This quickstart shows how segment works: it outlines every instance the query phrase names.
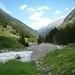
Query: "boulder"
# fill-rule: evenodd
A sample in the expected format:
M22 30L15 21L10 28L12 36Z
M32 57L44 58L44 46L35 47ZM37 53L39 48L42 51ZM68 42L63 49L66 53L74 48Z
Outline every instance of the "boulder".
M20 54L16 54L15 57L16 59L20 59Z

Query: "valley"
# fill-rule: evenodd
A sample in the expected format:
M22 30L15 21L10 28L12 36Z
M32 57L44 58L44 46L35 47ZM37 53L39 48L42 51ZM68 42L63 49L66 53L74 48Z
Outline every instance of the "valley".
M19 20L11 16L5 12L1 9L0 10L0 75L75 75L75 14L75 10L74 8L66 18L62 18L58 20L47 25L46 28L43 28L43 27L38 31L33 29L29 27L25 24L23 23ZM18 57L18 59L16 59L16 54Z
M47 75L51 74L49 75L56 75L54 74L58 75L62 75L64 74L68 75L66 74L72 75L70 74L74 75L75 73L75 63L74 65L75 61L75 43L71 43L67 45L65 46L67 47L60 49L54 49L54 45L52 48L52 44L49 44L49 45L51 49L50 51L45 51L46 48L44 48L48 45L45 44L39 45L39 49L38 49L38 45L28 48L31 49L33 48L34 49L33 51L32 49L33 53L29 51L28 53L28 51L16 52L10 52L12 51L4 53L3 52L4 57L3 55L2 57L3 59L1 60L1 54L0 52L0 60L1 62L2 61L1 63L0 61L0 73L2 75L11 75L9 74L13 75L18 74L18 75L22 75L26 74L27 75L32 75L30 74L34 75L38 75L36 74L41 75L45 75L43 74ZM45 55L44 53L43 57L41 53L40 55L41 56L38 60L37 57L38 56L39 57L38 53L37 55L36 52L40 51L39 52L41 51L41 47L43 47L42 52L43 53L47 52L46 53ZM16 59L14 58L15 54L18 54L16 53L20 54L21 58L22 59ZM8 57L8 59L6 59L4 56L5 56ZM36 55L36 56L34 56L34 51ZM53 49L55 50L51 51L53 47ZM8 61L9 58L11 60ZM7 54L7 55L4 54L8 53ZM36 48L37 50L35 50ZM31 55L32 53L33 55ZM10 69L10 73L9 71ZM47 48L48 50L48 47ZM34 71L31 71L32 70Z

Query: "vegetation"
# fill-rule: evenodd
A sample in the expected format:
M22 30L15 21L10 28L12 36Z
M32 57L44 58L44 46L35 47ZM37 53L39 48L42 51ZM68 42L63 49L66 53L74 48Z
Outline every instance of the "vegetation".
M0 50L3 49L13 50L16 49L14 50L18 49L19 50L24 48L26 47L21 44L14 38L2 36L0 36Z
M9 29L6 29L2 27L0 27L0 35L8 37L13 37L18 39L19 37L19 36L12 33L11 33Z
M38 73L37 68L34 61L28 62L23 62L16 60L11 60L9 61L4 64L0 63L0 75L37 75L37 71Z
M38 61L42 63L43 64L39 65L43 67L41 69L37 69L39 68L37 67L35 61L26 62L22 62L18 60L11 60L5 63L0 63L0 75L42 75L50 73L53 75L75 75L75 43L71 43L67 45L64 49L59 49L61 50L58 49L54 51L49 53L45 56L38 60Z
M41 35L39 35L39 37L37 41L38 44L41 44Z
M32 29L25 24L18 20L12 17L6 13L2 10L0 8L0 24L1 22L3 26L6 27L6 25L11 25L19 34L20 30L23 30L25 34L25 36L28 36L26 37L30 36L34 37L38 37L39 33L35 30Z
M45 39L43 41L41 37L42 37L44 36L39 37L39 41L42 40L42 42L50 43L57 44L64 44L65 45L69 43L75 42L75 22L71 22L73 23L70 23L66 25L65 26L58 29L56 27L49 32L49 33L45 35Z
M34 42L35 41L36 43L36 40L34 40L32 41L31 38L36 39L37 39L38 33L38 32L28 27L20 21L12 17L6 13L2 10L0 8L0 34L1 36L5 36L5 37L7 40L6 36L7 38L8 36L8 40L10 36L11 38L9 39L14 39L13 38L17 41L17 43L20 43L25 46L29 46L30 41L31 42ZM9 49L10 48L12 48L10 47L14 48L13 46L13 43L12 42L8 42ZM3 43L1 44L6 43L8 43L4 41L5 42L0 41L0 43ZM1 49L4 47L5 49L5 47L8 48L7 46L2 46ZM25 38L29 39L26 41ZM14 41L13 41L14 43L16 42ZM9 45L11 45L12 43L12 46ZM18 47L15 47L15 49L16 48ZM18 42L18 41L19 41L20 42Z
M45 38L43 42L57 44L64 44L65 45L69 43L75 42L75 37L74 39L75 35L75 9L64 19L63 23L59 26L61 27L56 28L56 27L51 30L50 32L45 35ZM38 38L41 39L42 41L42 38Z
M40 35L39 36L39 37L37 41L38 44L44 43L45 41L45 37Z
M44 69L45 67L45 70L43 70L41 75L44 73L48 73L51 72L52 74L53 75L75 75L75 43L70 43L72 44L68 44L66 47L66 48L59 50L58 49L53 52L48 53L47 55L40 60L42 62L43 66Z
M41 69L38 69L36 65L36 61L24 62L22 62L18 60L11 60L5 63L1 63L0 61L0 75L42 75L50 73L53 75L75 75L75 43L73 43L71 42L75 42L75 22L70 22L72 23L68 23L64 26L58 29L56 28L52 29L49 33L44 36L39 35L38 41L37 40L38 44L39 44L43 42L49 43L60 44L65 44L65 45L68 44L67 46L63 49L58 49L54 51L49 53L44 57L43 57L37 61L41 62ZM28 43L25 38L30 41L31 40L34 42L37 39L34 37L38 35L38 33L34 31L36 30L33 30L18 20L17 20L14 18L13 18L7 14L5 13L0 9L0 49L9 49L7 50L16 49L14 50L19 49L25 48L25 46L28 46ZM30 39L28 39L29 37ZM34 39L34 41L32 40ZM69 43L71 44L69 44L67 43Z

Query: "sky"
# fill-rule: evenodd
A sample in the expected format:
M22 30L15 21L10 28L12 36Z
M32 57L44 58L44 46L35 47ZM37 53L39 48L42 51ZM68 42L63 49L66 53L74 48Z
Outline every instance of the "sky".
M75 8L75 0L0 0L0 8L13 17L23 22L24 23L28 26L36 30L37 30L42 27L46 26L50 23L60 18L65 17Z

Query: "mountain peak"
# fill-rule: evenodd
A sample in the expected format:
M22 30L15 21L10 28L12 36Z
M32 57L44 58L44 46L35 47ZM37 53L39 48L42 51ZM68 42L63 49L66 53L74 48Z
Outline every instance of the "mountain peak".
M58 19L44 27L41 28L37 31L41 34L45 34L49 32L51 32L49 31L55 27L59 28L58 27L60 26L64 19L64 17L61 17L63 18Z

